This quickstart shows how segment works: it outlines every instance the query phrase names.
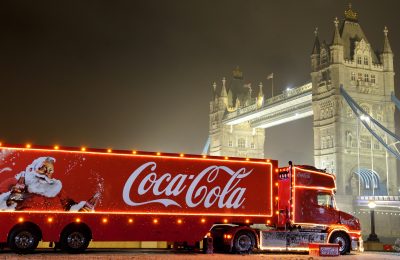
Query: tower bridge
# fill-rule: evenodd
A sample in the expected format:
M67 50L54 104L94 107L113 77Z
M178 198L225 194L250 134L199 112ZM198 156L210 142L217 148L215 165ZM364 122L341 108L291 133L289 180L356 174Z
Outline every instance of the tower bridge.
M333 37L329 44L324 41L320 42L317 29L311 56L311 82L284 92L271 98L265 99L262 82L258 86L258 91L253 91L251 84L245 84L243 73L239 68L234 69L231 79L222 78L222 84L213 83L213 95L210 105L209 144L208 153L212 155L264 158L264 150L265 132L271 127L309 116L313 116L314 150L314 161L317 168L326 169L336 175L338 205L341 209L354 212L365 206L362 198L380 200L379 198L391 199L391 203L400 206L398 173L396 157L391 155L398 153L399 140L387 143L387 133L395 133L395 104L400 105L399 101L394 96L394 79L393 54L389 41L387 27L383 31L383 46L378 54L374 51L358 21L358 14L349 7L341 22L336 18L333 24ZM400 228L394 229L390 227L400 226L400 220L388 219L382 222L389 223L387 229L388 236L395 235L400 236ZM374 119L385 131L377 131L371 123L362 122L358 110L362 111L364 116ZM343 93L351 97L352 103L348 103L349 98L344 98ZM381 203L383 210L387 203Z
M247 122L250 122L250 127L255 128L267 128L296 120L313 115L312 104L312 83L308 83L304 85L293 89L289 89L277 96L268 99L259 107L255 104L240 108L232 112L227 113L222 120L222 124L229 125L236 125Z

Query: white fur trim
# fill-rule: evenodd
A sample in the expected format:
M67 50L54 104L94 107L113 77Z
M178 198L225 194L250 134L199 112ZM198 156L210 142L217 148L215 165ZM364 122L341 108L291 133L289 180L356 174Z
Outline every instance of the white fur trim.
M76 204L72 205L69 211L76 212L80 210L85 206L86 202L87 201L82 201Z
M26 173L25 174L25 183L27 186L29 192L32 193L38 194L49 198L54 197L58 195L62 188L62 184L60 180L54 179L50 179L46 177L33 172L28 172Z
M51 162L55 163L55 158L51 157L40 157L36 159L31 163L31 164L26 167L26 172L35 171L36 171L42 166L45 161L53 161Z
M6 202L9 197L11 193L10 191L8 192L7 192L0 194L0 211L14 211L17 205L18 204L14 203L10 206L7 206Z

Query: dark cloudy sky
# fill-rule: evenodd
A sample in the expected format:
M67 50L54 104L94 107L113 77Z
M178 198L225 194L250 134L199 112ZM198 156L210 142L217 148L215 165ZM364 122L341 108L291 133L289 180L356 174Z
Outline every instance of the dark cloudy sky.
M76 1L4 1L0 2L0 117L0 140L10 143L58 144L70 146L80 146L192 153L200 153L208 135L208 116L212 82L231 77L231 72L238 64L243 71L246 82L250 82L255 86L261 81L269 88L266 76L272 71L275 75L275 85L277 89L297 86L308 81L310 77L310 55L313 44L315 27L319 27L321 40L332 41L334 17L342 18L349 1L329 0L300 1L296 0L266 1L204 0ZM371 1L355 0L352 8L359 13L359 21L374 49L382 49L384 25L388 26L390 43L395 54L396 82L400 74L400 24L399 19L400 1L394 0ZM267 130L266 155L285 161L289 158L302 163L313 163L312 119L303 120ZM297 148L289 148L288 142Z

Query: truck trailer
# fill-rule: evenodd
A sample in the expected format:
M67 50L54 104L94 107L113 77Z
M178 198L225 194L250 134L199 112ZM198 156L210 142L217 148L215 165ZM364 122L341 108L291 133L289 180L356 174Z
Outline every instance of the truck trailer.
M0 150L0 245L11 249L18 253L30 253L36 249L40 241L52 243L56 248L72 253L84 252L91 241L165 241L178 245L196 245L205 238L204 248L224 251L244 253L257 249L271 251L307 251L310 243L337 243L341 254L362 249L361 227L358 219L337 209L335 201L335 175L308 166L290 165L279 169L278 160L222 157L103 149L10 145L2 144Z

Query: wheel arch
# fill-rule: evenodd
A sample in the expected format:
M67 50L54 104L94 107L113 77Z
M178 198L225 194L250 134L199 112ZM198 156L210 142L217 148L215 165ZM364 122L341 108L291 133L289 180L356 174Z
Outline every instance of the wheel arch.
M68 224L62 229L62 230L60 234L60 239L62 235L62 234L71 229L79 229L87 233L90 239L90 241L93 237L92 231L90 227L86 223L82 222L76 223L77 222L73 222Z
M39 241L42 240L42 231L38 225L32 222L26 221L28 222L19 223L13 226L9 231L7 235L7 242L9 242L10 236L11 233L15 230L20 228L22 229L24 228L33 230L38 237Z

